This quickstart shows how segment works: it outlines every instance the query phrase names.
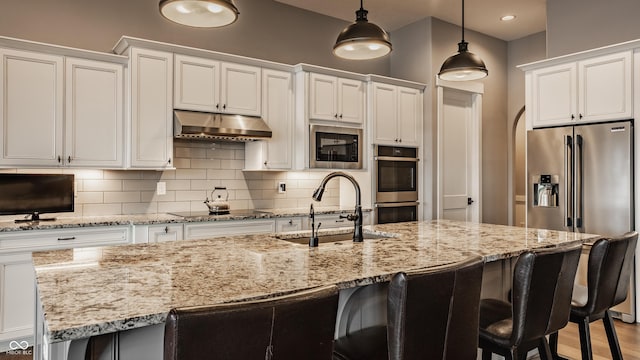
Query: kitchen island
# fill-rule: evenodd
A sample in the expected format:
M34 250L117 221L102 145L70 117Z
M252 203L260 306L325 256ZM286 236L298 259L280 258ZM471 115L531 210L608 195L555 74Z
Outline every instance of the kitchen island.
M293 243L268 235L233 236L214 239L74 249L33 253L37 282L37 316L44 320L36 331L36 355L51 359L65 358L68 341L163 324L169 310L174 307L191 306L267 298L322 285L335 284L342 289L387 282L395 272L438 266L459 261L471 255L481 255L487 263L514 257L526 250L595 241L597 235L441 220L368 226L365 231L392 237L366 240L362 243L347 241L320 244L316 249Z

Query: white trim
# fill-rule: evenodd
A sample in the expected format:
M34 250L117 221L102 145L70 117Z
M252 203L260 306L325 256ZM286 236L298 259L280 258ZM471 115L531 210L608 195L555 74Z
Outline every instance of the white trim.
M464 91L477 94L484 94L484 84L477 82L462 81L460 82L442 80L437 77L435 83L437 87L444 87L457 90Z

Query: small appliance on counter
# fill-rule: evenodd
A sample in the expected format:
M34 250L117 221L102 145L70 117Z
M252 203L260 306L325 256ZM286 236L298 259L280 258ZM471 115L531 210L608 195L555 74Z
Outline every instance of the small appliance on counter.
M209 209L209 215L221 215L230 213L230 208L228 200L229 194L226 187L214 187L211 193L211 200L207 197L204 202ZM217 197L214 197L214 193L224 191L225 197L223 200L221 194L217 194Z

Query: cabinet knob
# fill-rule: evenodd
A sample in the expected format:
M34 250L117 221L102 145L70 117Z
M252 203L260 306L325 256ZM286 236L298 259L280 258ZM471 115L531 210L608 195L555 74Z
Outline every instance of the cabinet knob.
M61 163L62 161L62 159L60 155L58 155L57 158L58 163Z
M168 234L169 231L168 226L165 226L164 230L165 234Z
M579 119L582 119L583 117L583 115L581 114L579 114Z
M69 154L67 161L68 159L68 163L71 163L72 159L72 158Z
M267 166L267 161L265 161L264 164L264 166Z
M226 104L223 105L223 110L226 110Z
M571 120L574 120L575 119L575 115L573 114L571 114Z
M216 105L216 109L219 109L220 105L219 107L219 103L217 104Z
M395 142L399 142L398 141L397 137L396 139L394 139Z
M291 218L288 223L290 224L288 225L293 225L293 222Z
M339 117L341 120L343 118L343 114L340 114Z
M400 142L401 144L402 140L401 138L397 140L399 141L397 142Z
M172 161L170 157L168 160L168 164L171 164Z
M334 118L338 118L338 114L336 113L334 116Z

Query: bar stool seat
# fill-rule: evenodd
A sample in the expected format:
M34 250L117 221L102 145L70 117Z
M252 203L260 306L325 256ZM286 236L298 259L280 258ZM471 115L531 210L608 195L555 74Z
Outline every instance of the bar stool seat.
M490 360L492 353L500 354L507 359L525 360L528 351L538 348L541 359L551 359L550 349L545 336L565 326L568 321L571 299L571 294L581 250L580 245L523 252L518 258L513 272L512 303L496 299L483 299L480 303L480 321L479 346L482 350L482 360Z
M480 293L484 263L481 257L473 257L460 262L435 268L406 273L396 273L389 284L387 299L387 326L374 326L350 332L336 340L334 350L334 360L403 360L426 359L475 359L477 352L478 317Z
M197 360L205 359L228 360L251 360L256 359L273 360L327 360L332 359L333 341L338 302L338 289L334 286L328 286L270 299L218 305L171 309L165 324L164 351L164 360Z
M587 286L576 284L573 289L572 304L569 321L577 323L579 328L582 359L592 359L592 350L590 338L589 323L602 319L613 360L622 359L622 355L610 310L613 307L623 302L627 296L638 237L638 233L634 231L609 239L600 239L593 244L589 253L587 269ZM558 355L557 350L558 334L553 332L550 337L551 348L554 359L565 359Z

